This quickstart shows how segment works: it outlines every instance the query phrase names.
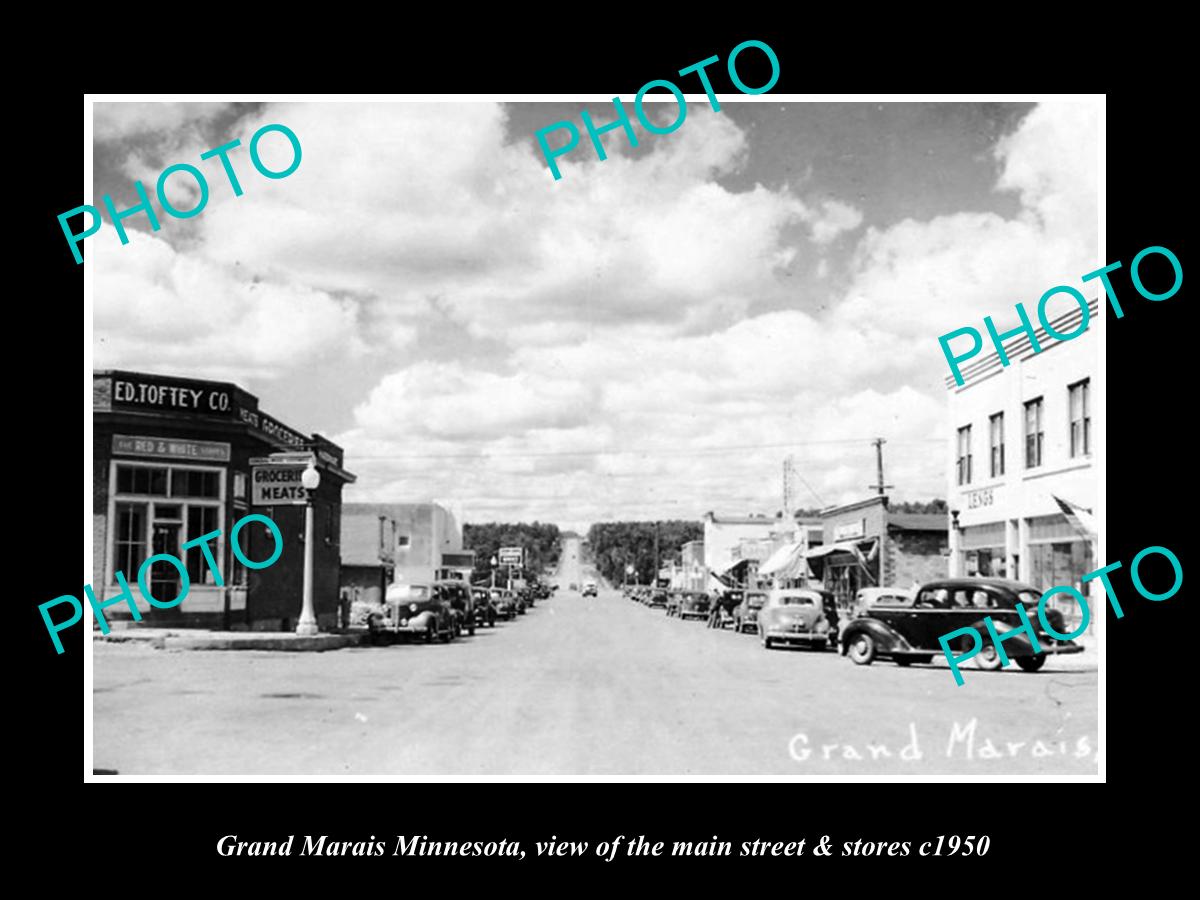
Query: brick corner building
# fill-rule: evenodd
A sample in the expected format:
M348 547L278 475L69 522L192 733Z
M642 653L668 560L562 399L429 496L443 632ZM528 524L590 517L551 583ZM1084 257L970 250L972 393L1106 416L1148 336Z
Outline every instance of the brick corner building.
M93 371L93 588L99 601L117 595L116 571L124 572L146 625L291 631L299 618L303 591L304 506L264 501L269 495L253 478L264 469L251 461L282 451L311 451L322 480L314 495L314 607L322 630L336 626L339 587L341 498L344 485L356 479L343 468L343 449L319 434L305 435L261 411L256 397L235 384L127 371ZM283 536L282 554L269 568L252 570L235 560L229 540L233 523L254 512L274 520ZM135 580L145 559L163 552L183 560L191 586L185 601L169 610L153 607L141 597ZM158 561L148 569L148 586L153 597L166 602L180 594L181 578L175 567ZM251 560L266 560L274 552L274 538L261 523L250 523L238 534L243 553ZM198 546L183 552L183 543L218 529L221 537L209 543L225 584L219 587ZM133 614L121 602L104 610L110 623L130 622Z

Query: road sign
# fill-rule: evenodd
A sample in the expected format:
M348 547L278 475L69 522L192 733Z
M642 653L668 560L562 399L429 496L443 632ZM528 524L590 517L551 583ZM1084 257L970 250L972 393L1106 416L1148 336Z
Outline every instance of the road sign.
M501 547L498 552L499 565L512 566L523 566L523 547Z
M301 477L305 467L293 464L289 466L276 464L263 466L252 467L252 481L251 504L257 506L288 505L305 505L309 500L309 492L302 486Z

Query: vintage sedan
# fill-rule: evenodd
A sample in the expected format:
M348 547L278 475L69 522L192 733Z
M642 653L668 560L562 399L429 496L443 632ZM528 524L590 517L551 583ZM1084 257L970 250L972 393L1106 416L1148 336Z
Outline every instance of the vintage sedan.
M733 626L736 633L745 633L757 630L758 616L767 598L767 594L760 592L748 592L733 611Z
M669 593L665 588L652 588L648 593L645 603L649 608L664 608L667 606Z
M1056 640L1043 632L1036 610L1042 593L1030 585L1002 578L963 577L937 580L923 585L916 593L914 603L909 607L875 605L847 625L841 637L842 652L858 665L869 665L875 658L890 658L900 666L930 662L943 652L938 638L963 627L975 628L982 638L982 647L974 659L980 669L993 670L1001 667L1001 661L983 619L989 615L1000 631L1022 626L1017 606L1023 606L1036 634L1042 652L1035 652L1026 634L1018 634L1004 642L1005 653L1024 671L1035 672L1043 666L1048 655L1082 652L1083 648L1071 641ZM1047 609L1046 619L1058 633L1067 633L1061 610ZM951 648L961 653L970 650L974 644L969 635L962 635Z
M430 643L437 639L447 643L458 635L459 624L448 593L439 585L405 585L391 585L381 609L371 614L368 621L368 627L374 640L389 635L396 637L405 636L409 637L420 636Z
M915 601L915 592L909 589L893 587L870 587L860 589L855 596L852 607L854 617L861 616L868 609L874 606L912 607Z
M494 627L496 620L500 615L492 598L489 590L485 587L473 587L472 592L474 601L475 621L479 627Z
M489 591L491 601L497 612L498 616L506 620L510 620L517 615L517 606L516 601L511 592L501 588L492 588Z
M471 636L475 634L476 620L475 599L470 587L465 582L458 580L441 580L434 583L434 591L449 603L455 619L456 636L465 631Z
M834 595L830 591L808 588L777 589L770 592L758 614L757 625L763 649L770 649L777 643L802 645L815 649L836 648L839 619Z
M711 606L711 599L706 593L699 591L684 591L679 593L679 602L676 614L679 618L685 620L691 618L703 620L708 618Z

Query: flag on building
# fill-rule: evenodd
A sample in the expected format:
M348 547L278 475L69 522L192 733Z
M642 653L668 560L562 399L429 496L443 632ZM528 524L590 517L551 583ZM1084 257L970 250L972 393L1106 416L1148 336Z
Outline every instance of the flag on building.
M1097 532L1096 523L1092 511L1079 506L1052 494L1053 498L1072 527L1084 537L1091 538L1095 536Z

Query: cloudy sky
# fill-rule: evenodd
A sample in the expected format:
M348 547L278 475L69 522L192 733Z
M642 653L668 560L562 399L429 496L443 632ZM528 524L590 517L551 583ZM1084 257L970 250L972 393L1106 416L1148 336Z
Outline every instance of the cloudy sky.
M206 173L212 192L205 211L186 221L159 214L163 227L152 234L144 215L126 220L131 242L122 247L109 223L85 245L95 275L95 365L235 381L259 396L263 409L301 430L320 432L342 444L358 480L347 500L457 500L469 521L539 519L577 528L602 519L695 518L707 511L772 514L781 506L781 460L794 456L799 505L816 506L861 499L875 476L872 437L882 436L893 498L921 500L945 496L946 368L936 336L993 313L999 325L1017 321L1012 306L1096 268L1096 113L1087 105L740 102L729 96L714 113L700 95L677 132L659 137L640 130L637 149L617 130L604 136L609 158L600 163L586 140L559 161L564 178L553 181L532 134L588 108L598 124L612 119L602 103L105 103L94 106L94 204L110 193L119 209L135 203L134 179L152 188L163 167L187 161ZM270 181L253 170L246 146L265 123L287 124L302 142L303 162L289 177ZM199 161L200 153L235 138L243 143L230 157L245 193L235 198L218 160ZM260 145L267 166L282 170L292 158L286 138L272 133ZM195 204L186 175L168 181L168 199L183 209ZM653 112L663 124L674 120L674 101Z

